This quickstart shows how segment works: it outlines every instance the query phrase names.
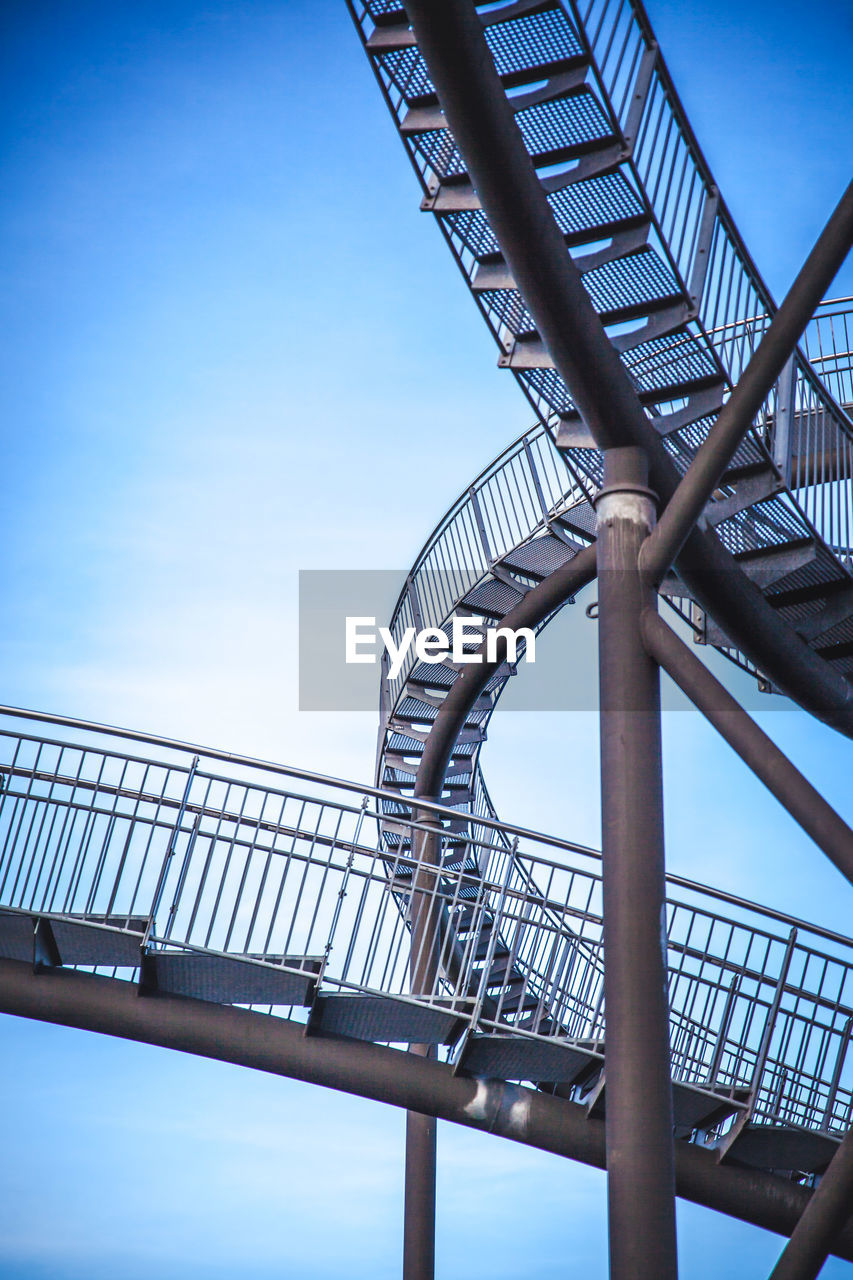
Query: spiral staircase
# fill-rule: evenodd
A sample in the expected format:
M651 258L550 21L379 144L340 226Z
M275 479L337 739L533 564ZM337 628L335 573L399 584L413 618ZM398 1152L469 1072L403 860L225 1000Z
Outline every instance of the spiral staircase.
M105 980L148 996L147 1009L178 1001L241 1007L251 1017L293 1023L308 1041L424 1048L457 1080L517 1082L595 1128L607 1110L600 863L593 850L500 821L484 783L479 757L501 692L524 667L501 663L467 709L437 796L416 795L418 773L436 718L463 668L410 657L393 680L383 667L375 786L363 786L140 734L6 708L0 745L0 1004L10 1012L27 1012L28 991L71 969L107 998ZM684 476L770 325L775 311L694 138L640 1L593 0L584 13L572 2L519 1L476 6L497 75L565 247L675 473ZM668 877L666 930L675 1133L678 1148L697 1148L720 1173L753 1170L768 1199L802 1206L853 1123L853 943L845 937L684 879ZM405 582L389 626L397 639L409 627L451 629L454 618L474 619L484 637L542 583L593 544L603 459L534 321L468 173L402 2L348 2L355 26L420 185L421 208L432 214L497 345L499 367L512 373L538 420L469 484L429 538ZM845 685L853 673L851 301L822 304L742 441L705 509L702 528L726 553L733 599L746 581L778 624ZM659 591L701 644L713 646L771 691L779 684L772 654L759 653L675 564ZM412 909L416 897L439 923L438 957L428 982L412 986ZM853 1260L853 1233L846 1231L835 1249ZM564 601L536 622L546 626Z

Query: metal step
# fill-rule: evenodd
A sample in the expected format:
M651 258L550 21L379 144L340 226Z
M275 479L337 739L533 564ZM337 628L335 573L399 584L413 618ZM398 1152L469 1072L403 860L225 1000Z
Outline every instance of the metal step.
M394 709L394 718L398 721L404 723L414 723L431 724L435 717L436 707L432 702L428 703L421 700L419 696L409 692Z
M656 415L651 422L660 435L667 436L716 413L722 406L726 389L724 381L720 381L689 395L688 402L685 406L671 413Z
M541 185L549 197L549 202L554 208L553 196L596 178L615 176L621 163L627 158L629 153L620 142L612 142L581 157L571 169L541 178ZM481 211L481 202L467 175L463 174L437 179L430 184L429 192L421 201L421 209L426 212L446 214Z
M448 796L454 797L453 803L458 803L459 797L470 792L470 782L446 782L442 784L441 794L442 798L441 803L445 802L443 797ZM402 794L413 790L414 784L414 774L411 779L405 780L396 779L382 780L384 789L398 792Z
M8 912L0 912L0 958L34 963L34 946L35 924L33 918L27 915Z
M315 1001L309 1021L309 1031L314 1034L385 1043L436 1044L450 1045L456 1041L464 1028L465 1020L457 1011L437 1005L419 1004L387 996L342 994L322 996Z
M510 952L505 948L500 948L494 956L486 979L484 989L489 990L497 986L510 986L514 984L522 984L525 976L516 965L514 960L510 961ZM479 986L483 981L483 970L472 972L472 978Z
M639 250L646 244L650 225L648 221L631 220L627 226L616 231L606 229L601 227L591 228L586 234L588 240L610 240L607 245L597 250L574 257L574 264L581 273L591 271ZM475 294L495 290L516 290L516 284L509 267L501 257L496 256L480 264L471 281L470 287Z
M732 517L775 496L784 491L784 483L774 467L769 462L761 469L755 471L735 484L733 494L712 500L706 507L704 515L708 524L715 526Z
M540 0L538 4L514 5L511 12L500 11L482 16L486 41L494 56L498 77L506 88L547 79L588 63L576 36L561 11L555 8L546 13ZM389 25L377 26L366 41L366 49L376 56L383 70L394 82L406 101L435 102L436 96L424 60L418 50L414 33L406 22L396 21ZM562 20L563 29L558 31L555 24Z
M803 538L750 552L738 553L735 558L746 576L760 588L765 589L810 565L816 560L816 549L812 538ZM770 604L787 603L784 597L787 593L768 594L767 599Z
M672 1086L674 1120L676 1128L688 1131L709 1128L730 1116L743 1111L745 1107L745 1102L708 1091L699 1086L673 1081Z
M257 956L237 957L197 952L155 951L147 953L144 959L142 986L145 991L184 996L220 1004L309 1005L313 997L316 976L320 970L322 961L320 957L288 956L283 961L279 958Z
M625 353L669 337L683 327L689 317L688 309L679 292L677 283L654 250L646 248L610 259L585 271L582 280L595 309L604 325L622 324L632 320L647 319L642 327L625 334L614 335L610 340L618 352ZM518 369L549 367L547 350L537 335L535 322L521 294L509 287L502 276L496 276L497 284L478 288L477 293L497 325L513 335L514 344L508 355L499 357L499 367ZM637 386L637 392L646 404L674 398L673 387L692 386L689 376L680 375L671 385ZM720 379L716 368L705 367L695 380L700 386ZM481 268L487 278L491 268Z
M540 997L527 987L526 977L521 976L510 981L491 997L500 1009L500 1017L506 1017L511 1014L529 1012L538 1008L540 1003Z
M657 385L636 391L643 406L652 407L691 397L700 393L722 396L722 385L717 374L709 373L664 385ZM515 339L510 350L498 357L498 366L517 372L541 370L554 370L553 362L543 342L536 336ZM580 433L583 438L579 440L576 424L580 423L580 415L568 409L562 415L556 443L558 448L589 447L585 442L586 432ZM683 321L680 307L662 312L663 328L667 330L670 324L680 325ZM638 345L649 340L649 336L644 329L628 337L636 337ZM707 414L698 412L693 418L692 411L688 421L694 421ZM680 422L667 428L667 433L687 423ZM668 415L661 415L662 422L667 422Z
M566 1042L528 1037L496 1034L471 1036L466 1043L458 1065L459 1069L471 1075L504 1080L528 1080L540 1083L559 1083L570 1084L601 1062L599 1056L585 1048L578 1048Z
M853 584L838 590L828 602L820 606L813 612L793 623L795 630L807 641L818 639L829 631L853 618Z
M418 744L417 752L413 750L402 753L390 750L385 750L384 761L386 768L392 768L400 772L415 776L424 749ZM473 769L473 760L471 756L466 754L452 756L444 779L448 783L461 780L469 777Z
M551 534L536 538L513 551L503 558L500 563L504 567L539 582L574 558L575 552L572 548Z
M460 603L474 614L483 616L495 621L501 621L513 607L518 604L526 593L526 589L520 585L516 588L496 579L490 579L478 585L463 598Z
M555 519L586 541L591 541L595 539L596 521L595 512L589 502L584 501L559 514Z
M535 165L543 166L559 164L606 148L617 141L610 122L593 92L583 83L573 91L516 110L515 120L529 155ZM451 133L436 117L431 127L424 128L420 118L416 115L404 119L400 132L411 141L416 151L441 182L450 177L462 177L465 173L465 166Z
M466 935L475 929L479 931L491 930L493 919L490 913L482 908L465 907L458 912L453 920L455 932L461 935Z
M137 917L128 921L127 917L103 916L79 921L63 918L42 919L39 925L47 931L56 951L54 962L63 965L86 965L112 967L138 967L140 963L140 949L148 921L146 917ZM41 963L48 962L48 955L39 956Z
M624 362L630 374L636 371L631 368L638 351L647 346L678 335L685 327L691 316L690 308L679 294L671 294L668 299L662 299L659 307L647 311L638 310L633 318L641 318L648 313L649 319L641 327L625 332L609 335L611 344L620 355L630 355L633 360ZM657 384L651 389L638 386L638 396L646 403L655 403L654 391L662 402L677 398L674 388L693 385L704 386L710 379L710 373L695 379L677 377L665 385ZM615 317L608 323L616 323L619 318ZM715 371L714 378L719 379L719 373Z
M584 58L576 59L574 68L548 78L545 83L527 93L515 95L509 100L516 114L551 103L564 97L571 96L583 90L587 64ZM419 101L426 104L412 107L408 110L398 126L403 137L448 128L444 113L438 102L438 97L434 94L419 97Z
M412 729L409 723L401 719L396 714L390 717L387 724L387 730L391 732L400 733L424 745L428 739L429 735L428 731ZM477 723L463 728L456 737L456 745L461 746L468 744L483 744L486 740L486 729Z
M450 871L467 875L473 875L479 871L477 862L465 852L461 850L457 853L446 854L438 869L445 872ZM395 882L401 882L405 887L411 879L415 869L415 861L408 861L395 867L394 872ZM441 892L453 896L453 885L448 881L442 883ZM396 850L400 856L407 855L411 858L411 850Z
M373 53L382 53L416 48L417 44L415 34L406 21L401 22L397 21L392 25L382 26L377 25L366 41L366 48Z
M769 1125L750 1124L743 1127L726 1151L725 1158L765 1170L793 1171L807 1173L820 1173L825 1169L840 1145L840 1139L824 1132Z

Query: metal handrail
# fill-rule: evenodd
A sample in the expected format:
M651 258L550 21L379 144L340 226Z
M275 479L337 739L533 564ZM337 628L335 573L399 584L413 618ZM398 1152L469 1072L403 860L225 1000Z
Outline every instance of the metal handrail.
M0 762L5 783L0 799L0 922L10 914L48 921L63 944L63 927L135 934L155 958L164 952L203 953L303 975L326 993L365 994L452 1012L472 1030L556 1043L600 1041L606 1014L601 1002L601 876L588 851L547 835L471 817L467 836L397 815L394 823L409 834L409 849L394 853L381 845L383 790L140 733L108 734L102 725L76 722L99 740L89 744L7 731L0 734ZM713 1066L715 1092L731 1099L751 1082L755 1120L837 1132L849 1119L853 1089L846 1057L853 998L853 941L819 927L797 921L793 943L789 916L671 876L667 914L674 1077L702 1089ZM408 912L400 910L416 881L452 925L441 934L439 970L429 990L410 993ZM431 831L438 843L437 863L420 864L414 832ZM487 979L481 956L495 955L497 938L508 957L501 979ZM161 756L123 755L115 748L144 738L157 743ZM270 776L312 782L318 795L268 785ZM210 771L207 763L224 757L245 770L237 776ZM358 805L324 794L330 785L361 800ZM535 1012L532 1021L519 1022L518 999ZM276 1006L279 1016L305 1018L298 1009ZM511 848L513 830L531 847ZM40 715L33 721L63 724L65 718ZM459 845L480 852L472 859L461 855ZM565 856L560 861L546 852L556 845Z
M335 802L336 808L357 818L364 813L363 797L400 804L400 796L393 791L255 757L154 734L61 715L0 705L0 716L78 730L121 741L139 742L192 757L230 763L252 770L350 793L354 798L352 805ZM420 797L411 807L445 819L468 820L473 828L480 826L500 837L506 837L506 848L514 837L600 862L600 851L556 835L478 813L471 814ZM667 873L668 884L756 914L788 927L795 927L828 941L846 946L853 944L847 936L779 910L673 873ZM119 756L107 745L82 743L56 738L42 738L10 729L0 729L0 739L15 739L65 750L94 751ZM402 813L392 816L378 806L370 815L383 824L395 821L415 831L434 832L434 826ZM191 770L191 761L184 766L123 753L120 758L130 763L170 768L183 776ZM183 804L195 813L199 806L183 800L183 785L173 797L151 793L146 799L177 810ZM320 797L263 786L269 793L311 803L330 803ZM241 779L200 769L197 764L197 773L224 785L240 783ZM565 869L566 863L538 854L537 866L550 872ZM98 785L107 790L109 785L68 775L61 781L90 789ZM473 831L465 838L472 846L495 848ZM33 773L0 761L0 776L8 776L16 772ZM591 870L588 874L597 879L600 873ZM60 778L46 771L45 778ZM137 796L136 789L127 794Z

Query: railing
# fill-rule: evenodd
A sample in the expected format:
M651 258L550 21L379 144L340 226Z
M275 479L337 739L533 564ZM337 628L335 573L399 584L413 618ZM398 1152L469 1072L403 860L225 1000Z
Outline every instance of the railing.
M370 994L454 1012L469 1029L600 1050L605 1032L601 955L601 880L597 855L574 844L476 815L452 833L398 814L392 823L401 840L394 852L380 844L380 830L389 828L384 792L255 761L228 765L199 749L164 743L154 759L128 752L128 741L93 726L87 745L25 726L0 732L0 907L7 912L132 933L147 952L214 953L309 977L321 991ZM852 1123L853 1057L848 1051L853 1014L853 944L847 938L670 876L667 925L674 1079L738 1101L757 1121L839 1132ZM409 990L412 887L440 924L437 977L422 991ZM491 965L499 939L506 980L496 980ZM432 805L433 816L461 818L454 810ZM306 1010L284 1007L278 1015L305 1019ZM412 853L429 845L426 861Z
M474 481L441 521L418 557L394 609L390 628L397 642L407 627L439 627L450 618L462 597L487 575L492 564L542 530L554 513L584 496L546 430L539 425L518 438ZM389 712L401 694L416 659L411 652L395 680L386 680L385 697Z
M696 310L696 322L731 385L736 384L770 322L775 307L720 195L676 93L641 0L572 1L564 6L588 40L596 82L631 147L630 163L653 212L660 245ZM850 299L822 307L803 343L811 365L798 355L771 392L756 423L756 438L766 446L810 526L845 564L850 555L853 512L853 428L842 407L852 404ZM639 117L635 87L642 93Z
M853 297L825 300L818 309L803 338L803 347L811 364L836 401L849 409L853 404Z

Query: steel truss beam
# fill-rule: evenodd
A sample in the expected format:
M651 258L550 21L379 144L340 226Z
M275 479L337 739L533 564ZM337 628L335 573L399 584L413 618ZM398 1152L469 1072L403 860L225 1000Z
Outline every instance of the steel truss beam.
M656 613L648 609L641 618L643 640L648 653L670 676L678 686L848 880L853 884L853 831L704 665Z
M839 1232L850 1219L853 1200L853 1129L846 1136L819 1184L771 1274L770 1280L815 1280L832 1249L833 1243Z
M464 1078L446 1064L360 1041L306 1036L301 1025L271 1016L182 997L156 996L140 998L132 983L70 970L34 974L31 965L0 959L0 1012L84 1029L190 1053L336 1089L487 1132L603 1169L605 1162L604 1121L589 1117L584 1106L509 1083ZM676 1190L684 1198L777 1233L790 1235L812 1197L810 1191L760 1171L719 1163L714 1153L680 1142L675 1147ZM833 1253L853 1262L853 1227L849 1223L834 1240Z
M672 497L642 551L640 561L643 572L655 583L661 580L700 516L770 391L790 359L801 336L853 245L853 182L845 192L722 410Z

